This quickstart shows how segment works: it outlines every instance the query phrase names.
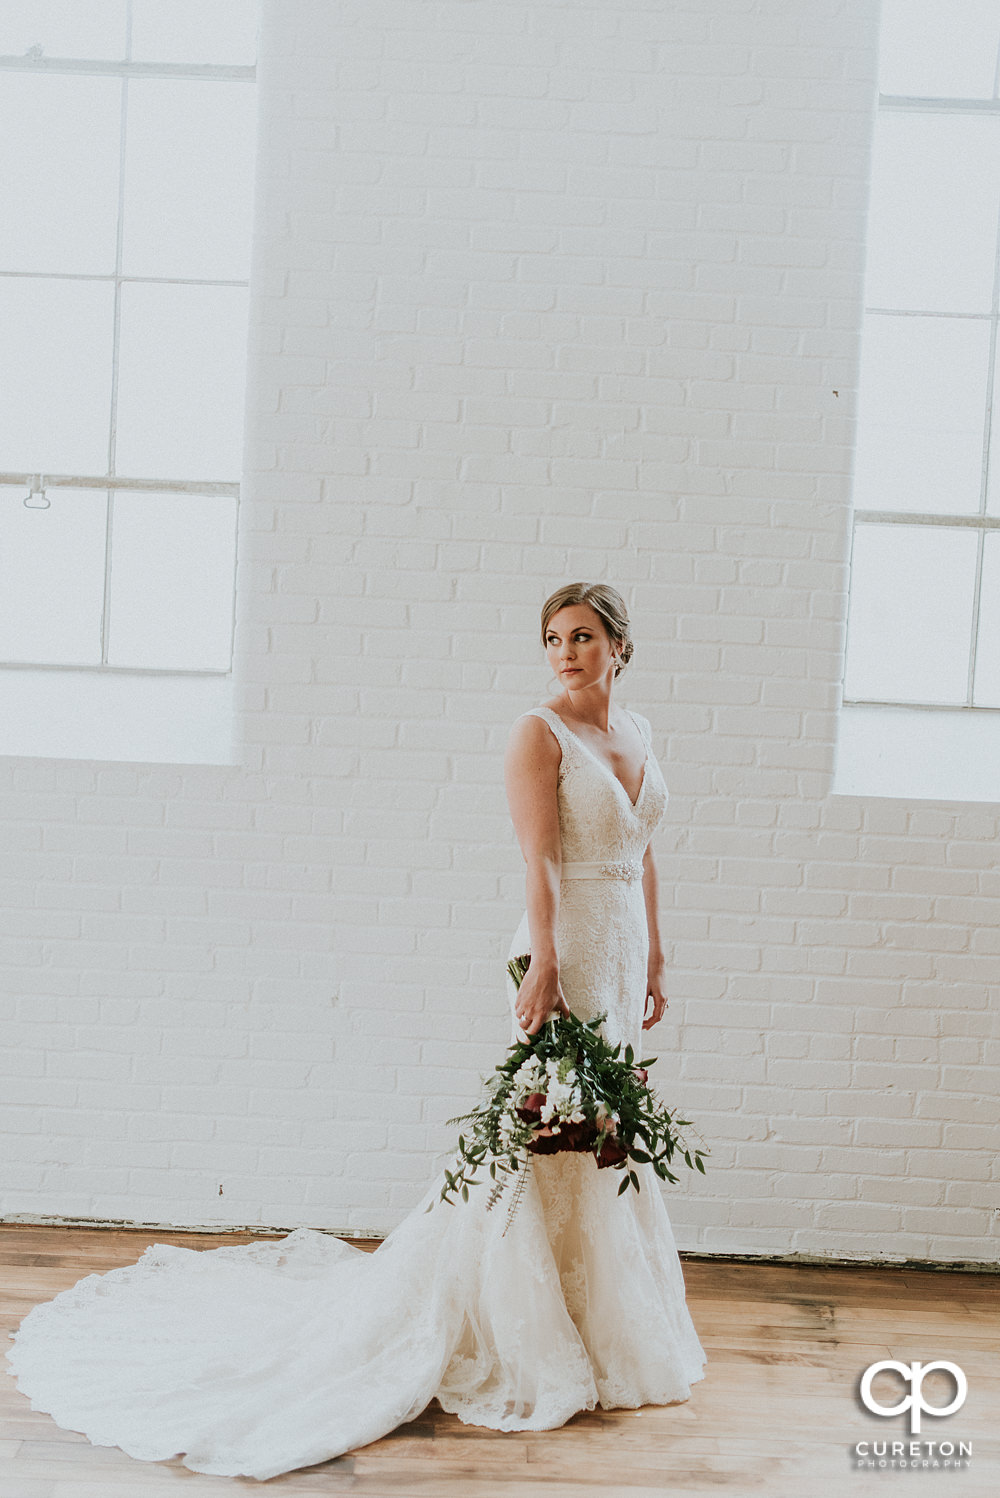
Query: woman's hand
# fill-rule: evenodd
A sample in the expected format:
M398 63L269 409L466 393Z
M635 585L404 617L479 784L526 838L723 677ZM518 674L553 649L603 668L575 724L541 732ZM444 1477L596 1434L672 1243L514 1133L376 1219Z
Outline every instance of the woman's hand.
M662 957L650 957L647 972L647 990L646 1007L652 1000L652 1012L642 1021L642 1029L647 1030L660 1021L669 1002L666 991L666 963Z
M515 1015L522 1031L530 1035L538 1031L554 1011L569 1016L570 1010L562 991L557 966L536 964L533 959L517 991L515 1003Z

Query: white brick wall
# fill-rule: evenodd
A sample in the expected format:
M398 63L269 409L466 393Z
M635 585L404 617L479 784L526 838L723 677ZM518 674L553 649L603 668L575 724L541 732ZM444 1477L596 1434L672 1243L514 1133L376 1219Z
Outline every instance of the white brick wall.
M681 1246L728 1251L986 1261L996 1259L1000 1203L995 1178L998 807L830 797L843 642L852 433L878 0L577 1L267 0L260 63L262 127L238 627L241 769L8 760L0 765L6 844L3 1007L9 1048L2 1216L389 1229L415 1200L454 1136L443 1120L468 1105L506 1040L502 961L523 900L522 867L502 798L501 755L510 721L548 691L535 629L540 601L565 579L608 577L632 604L638 648L622 698L650 716L673 799L657 840L673 978L670 1016L651 1036L662 1090L700 1124L712 1149L708 1172L667 1193Z

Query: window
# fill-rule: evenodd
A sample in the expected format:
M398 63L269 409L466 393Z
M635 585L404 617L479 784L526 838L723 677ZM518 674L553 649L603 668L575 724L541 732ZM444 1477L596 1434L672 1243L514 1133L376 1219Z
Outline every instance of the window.
M997 371L1000 304L1000 10L992 0L884 0L880 41L880 92L873 150L854 489L854 527L842 731L836 790L847 767L860 790L865 766L845 762L864 739L868 756L881 743L887 779L868 781L878 794L1000 800L994 737L1000 750L1000 658L1000 378ZM922 760L915 777L907 776L900 757ZM972 714L992 720L972 728ZM923 742L907 749L915 733Z
M169 719L188 695L203 729L213 687L231 676L237 509L242 458L254 155L256 0L47 0L5 0L0 10L0 153L5 184L0 236L0 620L0 663L8 729L0 753L61 753L73 757L172 758L181 747L171 736L152 744L149 715L157 691ZM125 741L115 749L106 716L101 733L87 737L102 703L112 703ZM67 672L106 678L103 686L66 683ZM52 737L55 688L62 728ZM129 718L143 725L139 740L130 741ZM129 690L113 677L147 678ZM92 705L75 719L73 697Z

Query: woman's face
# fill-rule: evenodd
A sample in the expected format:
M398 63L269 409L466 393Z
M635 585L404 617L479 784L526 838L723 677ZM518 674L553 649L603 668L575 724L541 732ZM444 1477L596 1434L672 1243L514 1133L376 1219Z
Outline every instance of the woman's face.
M604 623L589 605L566 605L550 618L546 633L545 646L549 665L562 686L568 690L579 690L605 681L614 668L614 648Z

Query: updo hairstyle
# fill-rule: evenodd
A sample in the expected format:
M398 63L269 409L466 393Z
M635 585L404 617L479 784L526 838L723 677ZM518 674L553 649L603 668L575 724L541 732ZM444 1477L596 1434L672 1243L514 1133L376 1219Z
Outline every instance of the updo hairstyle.
M553 592L543 605L541 616L541 639L544 647L550 621L557 612L566 606L587 605L598 615L617 650L621 663L615 667L615 678L619 675L632 657L633 647L631 628L626 606L620 594L609 584L577 582L565 585Z

